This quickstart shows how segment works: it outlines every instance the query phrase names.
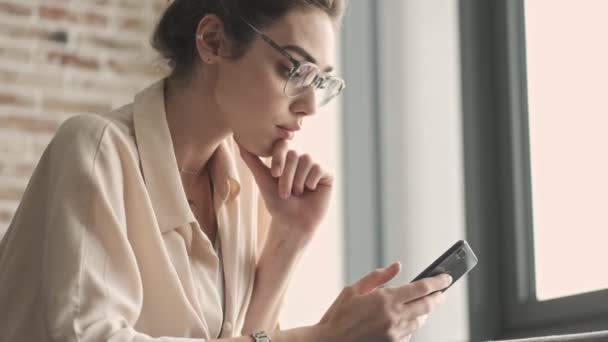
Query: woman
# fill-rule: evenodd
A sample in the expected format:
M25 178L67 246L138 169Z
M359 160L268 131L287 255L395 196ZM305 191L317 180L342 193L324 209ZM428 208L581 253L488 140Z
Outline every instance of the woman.
M153 37L153 45L170 63L172 75L136 95L133 103L106 115L81 116L66 120L44 152L0 248L0 341L206 341L406 341L445 296L437 291L448 286L450 277L440 276L393 288L381 287L399 272L399 263L376 270L344 290L317 325L280 331L277 317L291 272L324 216L332 188L333 178L308 156L289 149L288 143L305 119L343 90L343 80L331 75L335 32L346 4L340 0L175 0L164 13ZM259 157L271 157L270 168Z

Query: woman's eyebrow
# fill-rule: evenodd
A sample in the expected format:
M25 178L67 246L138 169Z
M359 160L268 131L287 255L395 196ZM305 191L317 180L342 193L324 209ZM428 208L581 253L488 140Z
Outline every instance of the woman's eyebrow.
M293 51L297 53L303 57L309 62L314 63L312 64L317 64L317 60L313 57L303 48L297 45L286 45L281 47L285 48L284 49ZM328 73L334 70L331 66L324 69L323 72Z

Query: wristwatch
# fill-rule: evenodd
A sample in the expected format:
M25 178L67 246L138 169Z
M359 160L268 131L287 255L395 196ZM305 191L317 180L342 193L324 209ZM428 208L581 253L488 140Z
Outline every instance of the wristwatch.
M271 339L269 335L264 331L257 331L259 332L254 332L251 336L254 340L256 342L271 342Z

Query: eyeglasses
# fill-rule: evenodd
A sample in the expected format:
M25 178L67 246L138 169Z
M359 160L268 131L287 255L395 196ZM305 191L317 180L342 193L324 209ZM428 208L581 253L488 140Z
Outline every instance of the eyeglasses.
M288 71L287 80L284 86L284 94L289 97L294 97L306 91L308 87L313 87L315 91L315 99L317 107L321 107L329 102L338 95L345 87L345 81L338 77L331 75L322 75L317 65L307 61L302 62L295 58L270 38L244 19L242 20L257 33L268 44L288 59L294 66Z

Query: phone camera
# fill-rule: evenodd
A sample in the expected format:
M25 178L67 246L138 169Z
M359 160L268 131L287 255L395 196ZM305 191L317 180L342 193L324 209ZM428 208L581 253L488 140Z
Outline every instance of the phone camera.
M466 254L467 253L463 250L461 249L457 251L457 255L459 259L461 259L465 258Z

